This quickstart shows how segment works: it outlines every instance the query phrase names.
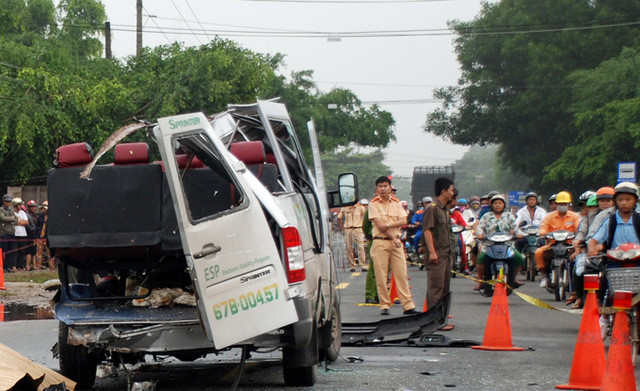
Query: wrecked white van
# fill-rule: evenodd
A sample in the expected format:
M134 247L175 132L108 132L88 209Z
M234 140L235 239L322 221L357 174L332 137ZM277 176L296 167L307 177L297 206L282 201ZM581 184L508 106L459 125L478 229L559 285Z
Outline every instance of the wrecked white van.
M161 118L151 130L162 161L152 161L147 143L124 143L114 146L114 161L94 166L87 181L78 175L93 158L90 149L84 142L58 148L57 167L48 172L49 212L48 240L60 264L61 291L54 311L60 323L58 349L61 372L85 387L92 386L99 362L136 363L148 355L170 355L182 360L191 360L232 347L242 347L245 358L254 350L282 348L284 381L288 385L314 385L318 361L337 359L341 336L339 301L329 233L329 206L353 205L358 198L356 177L346 173L339 178L340 189L326 196L319 161L312 176L284 105L271 101L261 101L256 104L230 106L228 111L210 118L200 113Z

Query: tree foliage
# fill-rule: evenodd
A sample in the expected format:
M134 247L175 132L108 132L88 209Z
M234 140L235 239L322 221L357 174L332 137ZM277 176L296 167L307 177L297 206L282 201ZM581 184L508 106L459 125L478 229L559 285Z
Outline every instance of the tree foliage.
M488 145L483 147L475 146L469 149L462 158L454 163L455 179L455 185L458 190L461 197L469 198L474 195L481 196L488 193L493 190L506 194L510 191L516 191L539 190L529 188L529 179L520 175L515 174L501 163L498 154L498 146L494 145Z
M442 107L427 117L425 130L454 142L467 145L492 143L500 145L500 156L507 166L531 178L535 184L543 182L546 187L557 187L560 176L551 173L556 161L579 136L571 101L575 95L570 76L573 72L598 66L601 62L618 55L623 47L636 45L638 35L638 25L624 23L635 22L640 14L640 1L543 0L532 2L513 0L503 0L496 3L485 3L479 16L471 22L454 22L450 24L458 35L455 45L462 71L458 85L437 90L435 96L444 100ZM619 24L615 27L601 28L596 26Z
M185 48L180 43L145 49L141 55L119 60L101 58L102 45L99 39L105 18L104 6L97 0L60 0L55 7L53 0L0 0L0 85L0 178L18 183L46 173L55 158L54 151L60 145L84 140L96 148L114 131L138 117L153 121L160 117L202 110L210 114L224 110L229 103L253 103L257 98L268 99L280 96L288 106L296 128L301 138L308 139L305 122L314 117L322 151L333 152L348 145L384 147L393 139L393 119L390 114L376 107L366 108L350 90L334 90L324 94L317 90L310 71L297 72L288 80L276 73L285 60L281 54L269 55L255 53L229 40L216 39L202 46ZM332 111L327 108L327 102L338 103L338 109ZM141 132L128 137L138 140L145 136Z
M384 157L380 149L370 153L360 153L354 152L352 148L347 148L341 151L324 153L322 157L322 163L325 174L327 189L333 189L337 188L337 179L339 174L346 172L353 172L357 174L359 187L359 198L370 198L373 196L375 188L375 181L378 177L391 174L390 169L382 163Z
M577 129L577 135L574 145L568 147L553 166L548 167L546 171L550 180L568 182L589 182L599 185L614 183L616 178L616 166L617 162L638 161L637 150L640 146L640 76L637 71L640 67L640 51L626 47L619 56L604 62L595 69L576 71L568 77L573 86L573 102L569 109L574 115L574 123Z

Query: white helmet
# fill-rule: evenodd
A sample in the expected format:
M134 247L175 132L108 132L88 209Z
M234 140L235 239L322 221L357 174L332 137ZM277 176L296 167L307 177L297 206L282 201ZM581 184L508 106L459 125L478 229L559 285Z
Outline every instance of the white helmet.
M362 205L368 205L369 201L368 203L368 200L365 198L362 199L358 202Z
M426 196L422 198L422 202L424 206L427 206L425 205L433 202L433 201L432 197Z

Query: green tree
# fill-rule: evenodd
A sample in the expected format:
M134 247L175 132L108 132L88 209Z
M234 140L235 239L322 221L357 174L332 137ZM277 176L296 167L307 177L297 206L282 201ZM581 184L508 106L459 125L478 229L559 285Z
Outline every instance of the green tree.
M567 183L575 187L587 183L594 187L615 184L617 162L638 161L637 150L640 146L640 76L638 72L640 65L640 53L637 49L625 48L619 56L603 63L595 69L578 71L571 74L568 79L573 84L573 98L570 110L574 115L574 123L578 131L574 145L568 147L556 162L546 169L548 180Z
M292 73L291 79L288 83L284 77L273 79L273 85L266 91L267 95L280 97L282 102L286 104L294 125L303 144L308 145L308 137L306 133L306 123L312 118L315 124L320 148L322 152L332 152L342 147L353 146L384 148L388 146L390 142L396 140L393 130L395 121L390 113L381 109L376 105L367 108L352 91L345 89L333 89L326 93L320 92L312 78L314 71L306 70Z
M440 89L434 95L444 101L440 109L428 115L425 130L454 142L467 145L492 143L500 145L500 157L508 167L531 178L538 184L542 181L547 166L551 166L569 145L573 144L578 134L570 107L572 91L566 77L576 70L593 68L603 61L617 55L624 46L632 46L637 40L638 28L635 24L623 25L637 20L640 9L640 1L543 0L532 2L512 0L503 0L496 3L485 3L479 16L471 22L454 22L450 25L457 32L456 49L462 72L458 86ZM545 186L554 187L559 185L548 177ZM606 24L621 24L613 28L595 28ZM582 29L591 25L594 29Z
M469 149L463 157L454 163L455 179L455 184L459 191L461 197L469 198L474 195L481 196L488 193L493 190L496 190L506 194L510 191L515 191L540 190L534 187L532 190L529 178L514 173L502 164L499 158L498 153L499 148L495 145L488 145L483 147L475 146Z
M359 198L372 198L375 188L375 180L380 176L391 174L391 169L382 163L384 156L380 150L375 151L371 153L360 153L354 152L352 148L347 148L341 151L324 153L322 156L322 164L328 190L337 189L337 179L340 174L346 172L353 172L358 176L359 192Z

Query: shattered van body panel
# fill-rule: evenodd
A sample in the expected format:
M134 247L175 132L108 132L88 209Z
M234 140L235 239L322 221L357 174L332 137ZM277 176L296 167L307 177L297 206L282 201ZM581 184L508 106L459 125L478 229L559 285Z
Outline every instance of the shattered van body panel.
M90 174L91 180L78 179L83 166L52 169L49 174L50 202L50 244L61 264L61 296L54 309L61 324L61 367L79 379L84 387L92 385L91 366L113 353L133 355L163 353L187 359L239 345L250 349L282 347L285 381L289 384L313 384L320 350L339 348L340 339L331 324L340 321L338 297L328 229L328 206L326 194L320 193L306 162L284 105L271 101L233 107L211 119L200 112L160 118L152 133L163 160L153 163L133 155L148 148L140 145L116 146L115 163L94 166ZM188 293L187 304L158 292L174 289ZM87 357L89 363L68 362L70 357ZM63 354L69 349L81 349L79 353Z

